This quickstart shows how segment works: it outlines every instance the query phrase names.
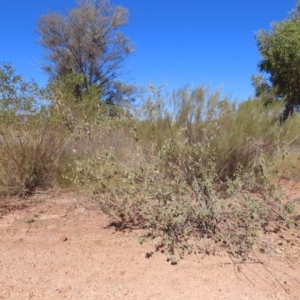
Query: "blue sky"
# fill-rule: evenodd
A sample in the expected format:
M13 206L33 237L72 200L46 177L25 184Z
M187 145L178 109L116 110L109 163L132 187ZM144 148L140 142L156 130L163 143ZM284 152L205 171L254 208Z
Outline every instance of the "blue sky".
M151 81L156 85L165 84L168 91L188 85L195 87L200 84L204 84L213 89L222 88L223 93L229 95L234 99L245 100L253 93L250 78L251 74L257 73L257 64L260 59L254 39L254 33L260 29L269 29L271 22L284 20L296 4L296 0L165 0L110 0L114 4L126 7L129 11L129 24L121 29L131 40L136 50L133 56L125 62L125 69L128 75L125 79L130 83L145 86ZM41 59L43 50L36 42L38 38L34 31L35 23L41 15L46 14L50 10L63 13L76 5L74 0L12 0L6 1L2 0L0 4L0 62L12 62L17 72L23 74L26 79L35 79L41 86L47 82L47 77L40 69L37 61Z

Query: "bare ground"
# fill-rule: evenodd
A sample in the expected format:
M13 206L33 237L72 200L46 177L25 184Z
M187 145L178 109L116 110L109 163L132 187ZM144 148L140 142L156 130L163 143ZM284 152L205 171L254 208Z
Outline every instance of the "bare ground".
M264 247L244 263L235 263L227 254L220 252L215 255L206 255L202 253L188 255L176 265L169 265L163 253L155 253L148 258L146 254L153 251L154 245L151 241L139 246L137 240L140 232L136 230L120 232L109 226L109 219L102 214L98 207L86 198L75 193L62 193L49 192L39 194L27 199L0 199L0 299L207 299L256 299L300 299L300 232L295 230L272 232L262 237ZM290 188L291 195L299 195L299 190L295 185Z

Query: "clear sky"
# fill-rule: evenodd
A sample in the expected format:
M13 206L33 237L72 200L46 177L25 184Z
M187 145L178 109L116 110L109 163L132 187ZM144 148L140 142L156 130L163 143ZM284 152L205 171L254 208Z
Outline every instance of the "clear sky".
M257 73L257 64L260 59L254 37L254 33L260 29L270 29L271 22L284 20L295 6L297 0L110 0L115 5L120 5L129 9L129 24L121 29L131 40L136 50L134 54L125 64L128 75L125 80L145 87L151 80L156 86L165 83L168 91L188 85L195 87L200 84L205 84L212 89L221 88L223 93L228 94L234 99L245 100L253 93L250 78L251 74ZM41 15L47 14L50 10L63 13L76 5L74 0L0 0L0 62L12 62L17 72L23 74L26 79L35 79L41 86L47 82L47 77L39 68L37 61L41 59L43 50L36 42L38 38L34 31L35 23Z

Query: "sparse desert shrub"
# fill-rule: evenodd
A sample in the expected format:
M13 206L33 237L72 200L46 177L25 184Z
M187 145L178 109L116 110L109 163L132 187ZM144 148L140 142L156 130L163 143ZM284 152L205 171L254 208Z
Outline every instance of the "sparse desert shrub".
M117 158L109 148L80 162L79 172L82 184L88 181L95 201L99 203L103 211L110 215L119 227L138 226L149 229L147 234L140 241L150 237L159 239L156 248L165 251L170 261L175 262L177 257L182 257L184 253L192 251L191 238L207 238L226 247L234 255L247 255L253 246L258 234L269 221L274 220L283 225L290 222L288 216L294 206L281 203L282 193L271 185L269 179L270 174L266 159L273 154L278 147L290 142L293 138L287 127L280 127L278 116L279 107L265 107L256 100L251 100L240 106L234 105L226 99L221 99L219 93L209 93L201 87L190 93L186 90L180 90L172 95L173 104L165 104L160 92L152 88L153 97L148 99L136 118L122 119L122 128L126 131L129 143L122 145L130 151L130 157L139 159L134 163ZM114 132L110 132L112 140Z
M44 188L51 185L54 165L63 137L63 129L60 122L50 117L47 109L40 104L42 97L42 92L34 82L25 82L21 75L17 75L10 64L4 64L0 70L0 167L1 172L0 179L0 194L5 195L20 194L24 195L33 192L37 187Z
M268 158L272 173L274 177L281 178L285 178L294 180L298 181L300 174L300 163L299 165L300 157L300 143L299 134L300 118L299 114L294 113L294 116L289 117L281 126L282 133L281 138L281 142L282 146L277 149L273 156ZM285 142L288 141L288 143Z
M96 185L104 193L112 193L117 189L121 188L122 180L120 177L120 166L125 170L130 170L139 165L140 159L138 155L137 145L135 140L130 133L129 125L131 121L130 118L121 116L112 118L108 116L103 116L91 125L88 134L83 135L74 143L76 151L75 157L75 182L77 186L85 187L88 189L92 188Z

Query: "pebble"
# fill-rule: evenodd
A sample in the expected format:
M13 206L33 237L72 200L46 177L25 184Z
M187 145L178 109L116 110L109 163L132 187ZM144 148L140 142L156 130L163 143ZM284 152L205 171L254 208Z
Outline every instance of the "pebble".
M68 240L69 239L65 236L62 236L58 239L63 242L64 242Z

